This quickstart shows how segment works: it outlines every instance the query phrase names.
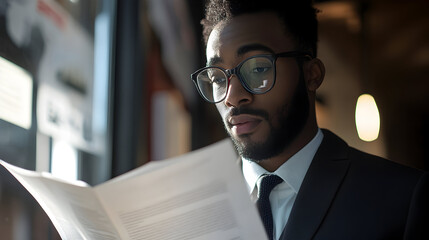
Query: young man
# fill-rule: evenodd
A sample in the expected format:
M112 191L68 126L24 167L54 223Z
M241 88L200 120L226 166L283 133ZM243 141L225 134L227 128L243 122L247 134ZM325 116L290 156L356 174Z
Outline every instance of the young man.
M426 234L428 178L426 173L397 164L359 151L350 147L341 139L327 130L322 130L317 127L315 108L315 94L324 79L324 65L317 57L317 28L316 11L309 1L298 0L294 1L264 1L212 0L206 4L206 18L202 21L206 43L207 67L198 70L191 76L201 96L206 100L215 104L223 120L225 128L232 139L242 160L242 170L252 198L256 203L270 239L418 239Z

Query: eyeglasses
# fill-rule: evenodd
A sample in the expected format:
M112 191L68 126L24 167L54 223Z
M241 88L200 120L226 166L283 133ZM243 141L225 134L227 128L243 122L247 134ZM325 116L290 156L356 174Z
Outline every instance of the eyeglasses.
M202 68L190 75L200 95L207 101L211 103L217 103L223 101L226 97L230 82L231 76L235 74L244 88L249 92L253 94L263 94L271 90L274 86L276 75L276 60L280 57L304 57L308 59L312 59L311 54L301 51L292 51L275 54L269 54L257 55L247 58L232 69L225 69L220 67L212 66Z

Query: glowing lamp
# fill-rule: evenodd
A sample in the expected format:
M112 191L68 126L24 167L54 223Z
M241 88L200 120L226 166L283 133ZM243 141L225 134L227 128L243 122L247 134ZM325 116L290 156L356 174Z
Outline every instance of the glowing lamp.
M380 118L379 113L376 102L372 96L368 94L363 94L358 98L356 106L355 117L356 126L359 138L365 141L370 142L375 140L378 138L380 127Z

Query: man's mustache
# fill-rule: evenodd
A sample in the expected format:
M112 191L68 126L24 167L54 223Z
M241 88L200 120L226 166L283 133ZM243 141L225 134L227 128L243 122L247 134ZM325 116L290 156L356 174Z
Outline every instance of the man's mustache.
M233 116L236 116L242 114L246 114L251 115L258 116L266 120L269 120L269 116L268 112L265 111L260 109L255 109L243 107L239 107L241 108L233 108L227 113L226 118L227 119Z

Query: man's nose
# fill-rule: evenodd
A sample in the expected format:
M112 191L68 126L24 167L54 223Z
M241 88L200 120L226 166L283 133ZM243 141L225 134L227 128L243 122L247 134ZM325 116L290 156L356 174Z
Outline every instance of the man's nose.
M240 105L247 104L251 102L253 98L253 94L247 91L241 83L237 75L233 74L232 76L231 74L229 81L229 85L226 97L224 101L225 101L225 105L229 107L239 107Z

